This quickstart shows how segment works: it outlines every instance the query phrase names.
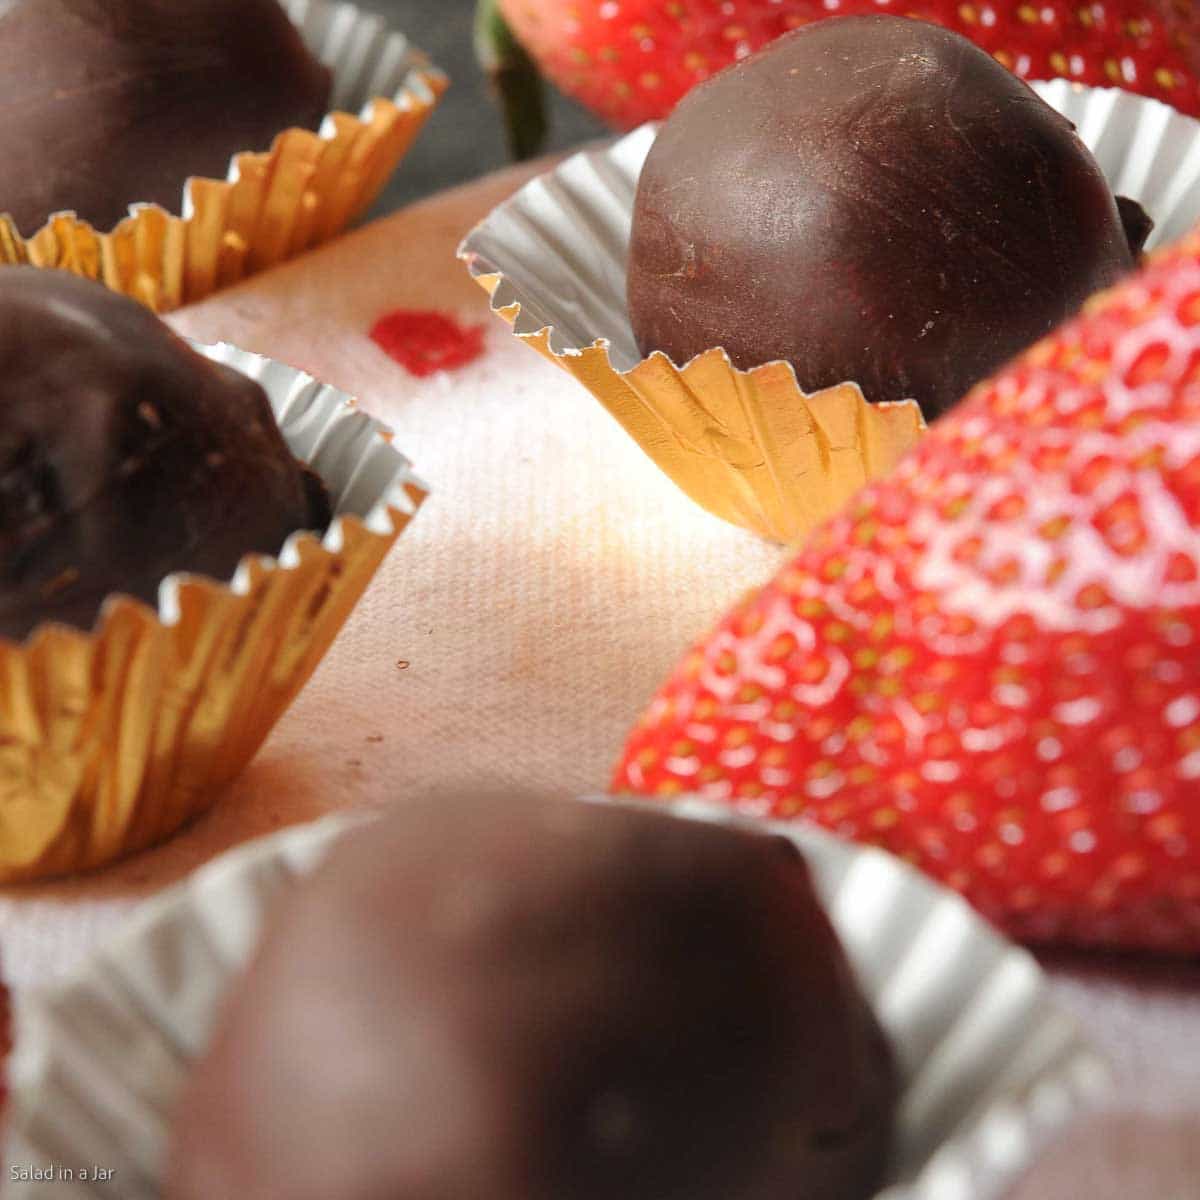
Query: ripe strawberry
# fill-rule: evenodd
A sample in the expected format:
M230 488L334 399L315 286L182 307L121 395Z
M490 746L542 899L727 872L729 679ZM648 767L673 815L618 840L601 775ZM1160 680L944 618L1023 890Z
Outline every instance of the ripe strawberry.
M862 493L849 510L822 529L770 585L748 599L686 658L630 736L612 788L660 797L690 791L774 818L809 817L843 835L884 846L964 893L982 912L1025 940L1200 953L1200 229L985 384L931 431L893 476Z
M563 89L617 127L626 128L666 116L691 86L790 30L828 16L879 12L919 17L948 27L972 39L1024 79L1063 78L1098 86L1118 86L1162 100L1191 115L1200 117L1200 16L1191 0L480 0L487 13L497 4L511 28L547 75Z

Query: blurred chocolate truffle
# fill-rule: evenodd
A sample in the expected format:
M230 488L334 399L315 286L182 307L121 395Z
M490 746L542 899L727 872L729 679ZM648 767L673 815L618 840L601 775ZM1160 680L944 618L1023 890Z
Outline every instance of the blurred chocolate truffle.
M641 352L661 351L679 366L707 349L724 346L736 366L746 369L774 360L790 360L805 391L856 381L870 402L916 399L931 418L961 399L971 386L1077 311L1087 297L1130 271L1148 230L1144 212L1128 202L1122 215L1094 158L1066 120L988 54L954 32L914 19L877 15L825 19L795 31L694 89L664 125L646 161L637 190L628 273L628 305Z
M227 1003L211 1049L196 1070L176 1110L167 1196L175 1200L244 1196L262 1200L373 1200L377 1197L512 1200L854 1200L874 1193L889 1145L897 1085L891 1056L795 848L777 838L685 821L655 811L493 797L486 801L405 803L377 824L350 835L278 911L250 968Z
M178 214L187 176L225 177L233 153L268 150L276 134L293 125L315 129L327 110L331 74L309 54L296 28L276 0L18 0L0 16L0 159L4 164L0 211L10 213L23 234L32 234L54 211L71 210L100 229L109 229L124 217L131 202L155 202Z
M107 594L121 591L156 605L159 582L173 571L190 571L228 580L246 552L278 554L290 533L327 526L331 514L323 487L290 453L259 384L194 352L151 313L125 297L64 272L8 266L0 270L0 636L19 640L41 622L55 621L90 629Z

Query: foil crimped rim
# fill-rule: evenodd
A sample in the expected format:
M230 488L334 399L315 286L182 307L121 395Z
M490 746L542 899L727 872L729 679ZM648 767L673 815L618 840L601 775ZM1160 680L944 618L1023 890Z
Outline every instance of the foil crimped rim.
M658 128L651 123L610 144L584 150L531 180L479 222L457 249L470 274L489 293L491 311L511 325L515 336L586 385L678 486L709 511L778 540L788 540L842 503L866 479L881 473L871 461L872 445L885 466L917 441L926 425L914 400L872 405L853 381L812 393L803 391L789 362L772 362L746 370L733 366L723 348L710 348L681 366L659 351L643 358L634 340L625 303L625 273L637 180ZM1142 201L1157 222L1150 246L1181 236L1200 218L1200 123L1155 100L1122 91L1056 81L1034 85L1036 92L1075 123L1115 192ZM750 423L733 438L726 417L740 419L753 411L748 399L768 390L800 400L806 422L820 441L819 406L839 394L843 430L853 418L859 435L840 445L842 474L810 462L786 463L790 489L770 469L781 445L799 454L804 438L767 445L760 434L773 432ZM729 396L714 398L714 412L705 409L703 389L693 386L693 378L719 362ZM810 469L825 470L822 484L809 487ZM760 471L752 480L746 462ZM818 447L828 461L828 445Z
M1114 195L1125 196L1140 202L1155 223L1145 246L1149 252L1183 238L1200 220L1200 122L1156 99L1117 88L1094 87L1060 79L1031 83L1035 92L1076 126L1077 133L1096 159Z
M223 345L196 348L263 385L289 450L309 463L327 484L335 504L335 516L322 535L295 530L275 555L246 554L227 580L176 572L160 582L156 607L120 593L108 598L90 632L46 621L21 642L0 641L0 775L5 801L0 828L0 882L11 885L96 868L161 841L214 803L222 788L246 766L317 667L393 545L426 496L426 490L379 423L359 410L345 394L279 362Z
M729 363L725 349L716 346L679 365L659 350L643 357L635 344L624 308L624 274L637 180L661 124L651 122L609 143L580 151L522 186L481 220L460 243L457 253L474 279L490 294L492 311L511 325L516 336L523 339L545 338L548 351L556 358L577 357L590 350L602 351L611 369L623 378L655 359L681 374L701 356L719 354ZM1144 204L1156 222L1146 247L1150 250L1184 235L1200 217L1200 199L1187 204L1200 187L1200 123L1157 100L1116 88L1098 88L1061 79L1030 84L1038 95L1075 124L1079 135L1097 160L1114 194L1126 195ZM621 245L620 280L614 280L610 263L597 268L597 275L618 291L619 303L604 302L608 319L603 332L582 331L578 322L588 316L578 305L595 278L583 280L584 287L564 297L532 297L524 292L529 280L520 272L497 264L508 255L496 252L491 236L498 218L509 218L516 224L529 224L528 199L539 190L552 193L563 207L582 218L579 199L589 174L608 191L587 217L603 221L596 231ZM752 375L771 367L786 367L796 379L790 364L778 361L746 369L730 366L737 374ZM568 306L568 319L551 311L552 302L560 300ZM1183 139L1176 153L1163 153L1169 143ZM562 251L548 235L543 241L552 250ZM875 406L912 405L916 401L904 400Z
M647 125L609 146L583 151L530 182L499 206L464 239L457 252L473 278L489 293L491 311L510 324L516 337L570 373L590 390L653 460L691 499L717 516L784 543L822 519L917 441L926 424L913 400L869 405L857 383L846 383L806 394L789 362L778 361L743 370L733 366L724 348L711 348L679 367L660 351L640 357L624 309L625 266L636 181L657 129ZM599 253L570 253L571 231L586 232ZM818 486L799 488L788 482L792 477L821 480ZM789 398L782 408L761 401L782 394ZM515 252L509 238L525 239Z
M896 1047L906 1086L899 1113L898 1152L877 1200L995 1200L1033 1160L1040 1148L1075 1116L1113 1094L1111 1071L1078 1026L1054 1004L1044 974L1028 953L1006 941L956 896L881 850L853 845L803 822L761 823L698 799L684 798L662 807L682 818L744 826L785 837L798 846L868 998ZM256 946L266 913L288 886L319 863L334 840L364 819L344 814L270 836L228 852L141 909L102 948L57 984L16 997L16 1047L11 1062L12 1094L6 1149L8 1162L99 1161L119 1168L125 1200L152 1200L159 1196L173 1100L208 1041L226 987ZM58 1185L54 1192L27 1185L21 1198L90 1196L85 1189ZM640 803L597 796L592 803Z
M608 144L582 150L529 181L479 222L459 244L457 255L477 283L489 293L492 312L512 326L515 336L524 340L543 340L551 356L561 359L578 358L590 352L603 353L607 367L625 379L655 364L682 377L700 359L718 357L738 376L757 377L768 371L786 370L800 395L815 395L849 385L861 396L861 388L853 381L807 394L800 385L790 362L777 360L747 369L734 367L724 347L711 347L679 365L660 350L643 356L636 346L624 306L625 273L634 199L641 168L658 133L659 123L648 123ZM500 220L528 230L550 251L564 254L565 248L550 230L537 229L531 202L544 193L564 211L598 234L597 241L617 251L607 261L593 265L580 281L575 270L562 273L579 281L562 296L530 295L528 275L513 266L511 257L502 248L505 238L494 228ZM877 404L876 408L917 407L912 399ZM601 189L589 207L586 198L597 183ZM590 322L601 316L600 332L594 332Z
M1034 956L989 925L963 898L885 850L846 841L811 822L765 820L698 797L685 796L669 803L653 802L679 816L784 837L802 851L853 968L897 1053L905 1085L898 1111L899 1143L887 1180L872 1200L999 1200L1046 1145L1072 1121L1116 1094L1112 1066L1051 996L1047 978ZM996 1069L992 1084L981 1093L965 1094L960 1086L939 1101L928 1076L942 1072L955 1053ZM923 1028L911 1042L901 1028L924 1026L931 978L952 994L937 997L945 1022L934 1038ZM930 1146L928 1132L917 1133L922 1118L936 1111L955 1123L951 1133ZM644 806L645 798L595 797L600 802ZM913 930L913 904L921 907L920 932ZM998 1033L1005 994L1012 1006ZM994 1042L979 1035L983 1025L998 1034ZM897 954L896 942L907 935L910 942ZM959 964L947 971L946 962L958 955Z
M40 228L25 238L7 214L0 214L0 265L30 262L40 267L66 269L103 282L162 312L196 300L336 235L372 204L449 85L449 78L384 17L340 0L281 0L311 52L333 71L330 106L317 131L292 126L278 132L269 147L235 152L223 180L194 175L183 182L178 210L133 200L128 215L109 230L100 230L68 209L49 214ZM287 228L270 230L273 239L284 233L284 243L262 251L257 263L254 244L228 224L235 201L257 218L272 196L266 188L254 195L255 173L270 183L281 163L293 169L308 162L309 154L299 147L297 140L329 149L344 147L346 162L337 166L352 175L354 186L343 209L326 196L310 213L304 197L296 196ZM366 140L378 161L360 161L354 149ZM203 269L194 268L187 259L203 250L207 256ZM390 121L380 110L380 102L393 107ZM324 167L325 153L315 155Z
M377 61L365 79L360 65L358 78L335 71L330 101L330 114L358 108L360 119L368 122L374 97L389 96L399 108L435 105L449 83L448 77L381 14L369 12L343 0L282 0L282 6L304 35L311 52L327 65L336 68L356 44L363 49L382 38Z
M340 116L370 126L378 99L388 99L403 111L435 108L450 81L402 32L390 28L386 18L340 0L281 0L282 6L303 35L309 51L333 72L329 107L317 130L301 130L328 142L338 136L336 121ZM69 217L98 234L115 234L142 211L164 211L160 205L135 201L130 203L130 214L110 230L99 230L77 218L71 209L50 214L36 233L22 240L28 244L53 225L57 218ZM375 69L364 79L338 70L342 57L357 46L364 50L375 39L380 41ZM194 175L185 180L181 192L180 211L167 214L187 220L194 215L193 186L221 181ZM234 184L240 177L239 157L266 155L280 138L300 127L289 127L276 134L271 147L238 151L231 158L225 182Z
M228 579L218 579L188 571L171 572L160 582L157 607L127 594L115 593L106 599L90 631L51 621L40 623L19 643L0 636L0 647L33 656L52 638L84 643L102 639L107 628L131 611L168 629L179 623L185 593L244 596L251 590L254 574L276 570L295 570L313 551L330 560L342 552L347 542L347 528L387 541L396 539L427 497L430 489L412 469L412 463L392 445L392 429L363 411L354 397L300 370L223 342L207 344L184 338L202 356L235 369L264 386L277 423L292 453L317 473L328 487L327 463L351 455L358 463L352 477L332 495L334 515L323 534L301 529L288 535L277 554L246 553ZM382 485L370 477L381 472L387 476ZM280 384L286 384L286 392L280 397Z

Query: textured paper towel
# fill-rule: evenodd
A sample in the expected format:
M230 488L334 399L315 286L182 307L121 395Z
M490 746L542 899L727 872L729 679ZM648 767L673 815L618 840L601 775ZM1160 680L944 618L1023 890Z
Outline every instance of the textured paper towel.
M685 646L745 590L767 579L785 553L700 511L661 474L581 387L525 348L486 313L486 299L452 255L461 235L524 177L510 172L417 206L172 318L178 329L206 341L226 339L301 367L352 393L396 430L396 442L434 491L313 680L257 759L211 815L161 849L88 879L0 894L0 930L7 973L23 985L59 974L134 905L203 860L247 837L347 805L376 805L423 792L499 782L561 793L602 789L627 729ZM1061 1000L1079 1014L1119 1065L1125 1104L1134 1115L1131 1155L1144 1143L1167 1196L1186 1183L1186 1139L1200 1137L1200 968L1180 964L1139 968L1072 961L1052 964ZM488 326L486 357L454 375L415 381L370 342L366 331L382 312L398 306L447 309ZM1094 1200L1132 1195L1108 1169L1088 1188ZM1158 1200L1133 1175L1139 1200Z

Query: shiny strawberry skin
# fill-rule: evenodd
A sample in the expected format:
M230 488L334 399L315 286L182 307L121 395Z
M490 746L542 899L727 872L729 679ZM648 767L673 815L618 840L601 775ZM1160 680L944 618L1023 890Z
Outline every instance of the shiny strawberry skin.
M979 388L931 431L893 476L863 492L846 513L821 529L770 585L748 599L684 659L630 737L611 789L665 798L688 791L774 818L807 817L847 837L882 845L964 893L984 914L1026 941L1200 954L1200 236L1198 231Z
M513 31L556 84L614 125L623 129L666 116L690 87L788 31L827 16L880 13L920 17L948 27L970 38L1025 79L1063 78L1096 86L1117 86L1159 99L1192 116L1200 116L1200 18L1189 0L500 0L500 7Z

